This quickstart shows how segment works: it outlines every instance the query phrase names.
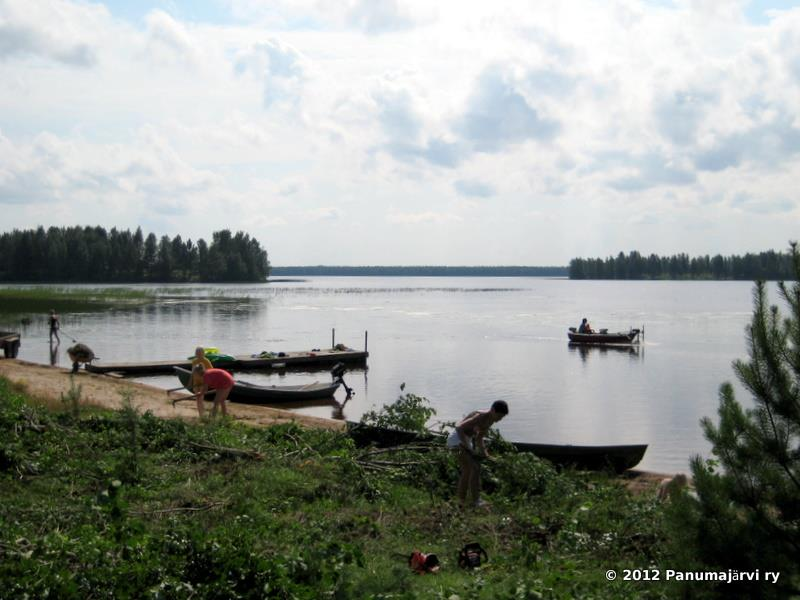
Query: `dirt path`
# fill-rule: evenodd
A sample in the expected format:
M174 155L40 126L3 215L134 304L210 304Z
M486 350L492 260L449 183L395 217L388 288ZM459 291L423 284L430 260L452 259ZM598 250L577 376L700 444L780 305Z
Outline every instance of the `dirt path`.
M163 389L131 381L80 371L75 377L75 384L81 386L81 403L119 410L126 389L132 394L132 403L142 412L151 411L154 415L165 418L197 419L196 405L194 401L179 402L174 407ZM60 406L62 394L66 394L70 388L69 369L42 365L20 360L0 360L0 375L16 383L23 385L31 396L51 406ZM340 430L345 428L345 422L293 413L289 411L265 407L228 403L228 413L239 420L255 426L266 426L293 421L302 426ZM211 403L206 403L209 411Z

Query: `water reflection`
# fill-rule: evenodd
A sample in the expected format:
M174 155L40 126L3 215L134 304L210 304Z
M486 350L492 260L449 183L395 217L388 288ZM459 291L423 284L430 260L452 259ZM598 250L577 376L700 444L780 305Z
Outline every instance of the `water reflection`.
M50 364L52 366L58 366L59 362L59 353L58 351L60 346L60 342L53 343L51 338L49 348L50 354L49 352Z
M584 363L592 356L612 354L627 355L633 360L643 360L644 356L644 348L640 345L594 345L573 343L571 341L568 345L571 354L578 354Z
M339 402L334 399L334 406L331 414L331 418L338 420L345 420L344 410L345 406L352 397L352 393L348 393L345 398L343 402Z

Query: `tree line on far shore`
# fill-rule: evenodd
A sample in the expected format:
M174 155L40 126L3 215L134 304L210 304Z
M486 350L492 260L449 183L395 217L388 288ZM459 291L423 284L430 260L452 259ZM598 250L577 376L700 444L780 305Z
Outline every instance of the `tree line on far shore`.
M726 280L789 280L793 277L792 259L791 254L771 251L754 254L723 256L719 255L691 257L684 253L664 257L653 254L645 257L635 250L626 255L621 252L615 257L599 258L576 258L571 260L568 269L570 279L693 279Z
M463 277L565 277L568 269L564 266L384 266L332 266L318 265L316 266L293 266L273 267L271 271L273 275L314 276L412 276Z
M151 232L145 237L140 228L135 231L112 229L108 232L102 227L51 227L46 230L41 226L36 229L16 230L0 234L0 281L11 282L117 282L124 283L147 282L218 282L263 281L268 277L270 267L267 253L256 239L243 232L232 233L227 229L214 232L210 245L202 238L194 242L190 239L184 241L179 234L172 238L165 235L159 239Z

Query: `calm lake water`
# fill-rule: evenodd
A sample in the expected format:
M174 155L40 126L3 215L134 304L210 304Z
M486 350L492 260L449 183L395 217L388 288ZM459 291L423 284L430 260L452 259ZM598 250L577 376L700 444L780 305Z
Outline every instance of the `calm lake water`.
M304 281L222 286L170 286L169 297L144 307L62 314L62 343L56 360L68 367L65 351L72 337L88 344L104 362L188 357L196 345L215 346L230 354L254 354L263 350L288 351L330 347L332 329L336 329L336 341L361 350L368 330L369 368L350 371L345 379L357 392L345 408L345 417L357 420L364 411L395 400L402 382L408 391L427 397L438 412L436 419L452 420L501 398L510 404L511 415L498 426L505 437L519 441L584 444L649 443L641 468L667 472L686 471L690 454L709 454L698 421L702 416L716 417L719 384L734 380L731 361L746 357L745 326L750 322L752 282L587 281L535 278L450 278L318 277ZM644 344L630 350L568 347L566 332L585 315L594 326L617 330L645 326ZM23 331L22 359L50 362L45 315L37 315L31 325L19 326L19 315L0 312L0 328ZM327 373L288 372L284 374L249 372L237 375L243 380L281 385L329 379ZM172 376L139 379L166 388L179 385ZM298 408L303 413L331 416L330 406ZM737 398L749 407L751 398L736 384Z

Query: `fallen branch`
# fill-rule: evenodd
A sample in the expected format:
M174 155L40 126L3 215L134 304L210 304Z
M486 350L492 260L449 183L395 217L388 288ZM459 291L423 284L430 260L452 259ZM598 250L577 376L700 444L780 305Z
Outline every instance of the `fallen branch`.
M293 435L288 432L287 437L296 443L294 444L299 447L302 444L307 451L314 453L319 454L318 452L309 446L306 442L299 440ZM304 449L299 449L300 452Z
M364 451L356 459L360 459L364 457L393 452L408 451L428 451L441 448L437 445L424 444L418 444L416 445L403 445L384 448L376 448Z
M217 501L219 502L214 502L201 506L177 507L172 508L151 510L135 511L130 511L130 514L139 515L155 515L182 512L201 512L225 506L228 503L225 501Z
M234 458L245 458L253 460L263 460L264 456L260 452L253 450L248 450L202 444L194 442L189 442L189 445L196 448L204 450L212 451L223 456Z
M395 467L416 466L426 464L420 461L408 461L404 462L388 461L370 460L368 461L357 461L361 464L367 466L367 465L374 466L374 465L390 467Z

